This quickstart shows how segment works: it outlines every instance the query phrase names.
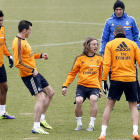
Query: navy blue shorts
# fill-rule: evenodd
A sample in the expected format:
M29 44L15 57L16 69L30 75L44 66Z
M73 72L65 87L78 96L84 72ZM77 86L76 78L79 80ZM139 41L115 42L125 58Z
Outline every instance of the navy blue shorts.
M7 82L7 76L6 71L4 65L4 63L0 68L0 83L2 83Z
M101 91L97 88L91 88L80 85L77 85L77 89L75 97L81 96L82 98L83 96L83 103L86 99L86 98L90 99L90 96L93 95L97 95L95 96L99 97L99 91ZM75 102L74 103L75 105Z
M35 95L43 91L43 87L44 88L50 85L48 83L46 80L42 75L38 73L39 74L35 77L32 75L25 77L21 77L24 83L28 89L30 91L31 95Z
M127 82L115 81L111 80L110 86L109 88L108 97L106 98L113 100L117 100L119 101L123 93L124 92L126 99L126 101L133 102L138 101L138 95L137 88L137 84L136 80L135 82Z

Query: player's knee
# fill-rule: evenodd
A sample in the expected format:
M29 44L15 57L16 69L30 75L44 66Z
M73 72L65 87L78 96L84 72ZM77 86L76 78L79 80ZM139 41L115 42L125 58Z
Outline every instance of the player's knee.
M91 98L90 101L93 102L97 102L97 98Z
M82 107L82 103L84 101L80 98L76 98L76 105L80 107L81 105Z
M90 98L90 101L91 105L95 106L93 105L97 104L97 98Z
M47 100L46 99L45 96L41 96L39 99L40 102L43 103Z
M52 98L54 95L54 90L51 90L49 93L49 98Z

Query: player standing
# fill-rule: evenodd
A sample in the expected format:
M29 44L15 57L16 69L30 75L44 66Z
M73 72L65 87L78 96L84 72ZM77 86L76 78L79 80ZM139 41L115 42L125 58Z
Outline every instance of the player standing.
M98 49L98 41L97 39L92 37L88 37L83 44L84 47L83 52L81 55L77 56L74 62L72 70L68 75L65 83L63 84L62 89L62 94L65 96L67 92L67 87L68 87L70 83L72 83L77 73L79 73L78 76L79 80L77 84L77 89L75 99L75 114L77 122L77 128L76 126L75 130L78 131L82 129L82 115L83 113L82 108L82 104L86 99L87 97L90 101L91 106L90 111L90 122L88 128L87 127L86 131L93 131L94 129L94 124L96 119L97 113L97 102L98 98L102 96L101 89L101 82L103 59L100 55L96 54L96 53Z
M135 58L137 61L140 68L140 52L138 47L136 43L126 38L125 33L123 26L119 25L115 27L114 33L115 39L107 43L105 50L103 65L103 79L102 77L104 89L107 89L107 77L111 67L112 74L111 75L111 80L107 99L106 108L103 114L102 124L102 128L100 137L97 139L101 140L105 140L106 133L107 127L110 117L111 112L115 104L116 100L119 101L124 91L126 99L126 101L128 101L132 119L133 127L133 138L136 140L140 140L140 138L138 134L138 129L139 113L137 109L138 94L137 91L136 75Z
M4 18L4 15L2 11L0 9L0 119L15 119L15 117L10 115L6 112L6 99L8 88L7 80L7 76L5 68L3 61L3 55L7 56L8 57L10 66L8 67L12 68L13 66L13 59L11 54L8 49L6 43L5 32L5 28L6 27L2 26Z
M27 41L26 38L28 38L31 32L32 27L32 23L28 21L24 20L23 20L19 22L18 28L19 32L13 41L12 46L14 56L14 60L15 66L19 69L20 75L25 85L29 90L31 94L31 95L35 96L37 100L34 110L34 124L32 129L32 133L45 134L49 134L49 133L43 130L40 126L44 126L43 127L48 129L52 129L53 128L49 125L47 123L45 119L45 114L49 106L51 100L54 94L54 92L52 88L49 85L45 78L39 73L38 73L35 62L35 59L44 58L45 58L46 61L48 58L48 54L46 53L43 54L39 53L40 54L33 53L31 47Z

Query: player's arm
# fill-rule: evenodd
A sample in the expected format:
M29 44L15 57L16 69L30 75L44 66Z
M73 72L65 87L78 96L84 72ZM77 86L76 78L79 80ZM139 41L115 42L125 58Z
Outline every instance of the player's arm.
M136 43L135 44L135 49L134 47L135 51L134 53L136 54L134 54L135 58L136 59L140 69L140 51Z
M44 60L47 60L49 56L48 55L47 53L38 53L40 54L34 53L34 57L35 59L44 58Z
M103 55L105 50L105 47L107 43L108 41L109 43L109 39L110 31L109 32L110 27L108 26L110 26L108 22L109 21L106 21L103 31L101 39L101 47L99 52L101 52L99 53Z
M42 58L42 53L34 53L34 58L37 59Z
M102 80L107 81L108 74L109 74L111 63L111 56L110 47L109 49L108 42L105 49L104 59L103 64L103 76Z
M16 45L18 44L13 44L13 48L14 62L15 67L16 67L22 70L23 71L29 72L30 73L34 73L35 71L35 69L33 67L29 66L26 64L22 62L22 51L24 50L24 46L21 46L23 47Z
M102 59L101 62L102 60L99 70L99 79L100 87L99 98L103 97L102 96L102 91L101 93L102 87L102 77L103 65L103 57Z
M72 69L72 71L68 73L67 78L65 82L62 87L62 94L65 96L67 92L67 87L72 83L75 78L76 74L79 72L80 66L79 61L76 57L76 61L75 59Z
M10 53L6 44L5 32L5 28L3 28L4 40L3 47L3 51L4 55L8 57L10 66L8 67L12 68L13 66L13 62L14 64L12 54Z
M12 55L8 49L7 45L6 44L5 42L3 45L3 51L4 55L8 57L8 56L12 56Z
M3 46L3 51L4 55L8 57L8 56L12 56L12 55L8 49L7 45L6 44L5 32L5 28L3 28L4 39L3 43L4 41Z
M136 42L140 50L140 45L139 36L139 32L135 19L133 17L133 22L132 31L133 37L132 35L134 42Z
M8 49L7 45L6 44L5 42L3 45L3 51L4 55L8 57L10 66L8 67L12 68L13 66L13 62L14 64L13 59L12 55Z
M110 49L108 45L108 42L105 49L104 59L103 64L103 72L102 85L103 92L106 94L107 89L108 91L107 78L110 70L111 64L111 54Z
M101 90L102 84L101 86L102 82L102 76L103 64L103 58L100 60L102 61L99 69L99 78L100 88L100 92Z

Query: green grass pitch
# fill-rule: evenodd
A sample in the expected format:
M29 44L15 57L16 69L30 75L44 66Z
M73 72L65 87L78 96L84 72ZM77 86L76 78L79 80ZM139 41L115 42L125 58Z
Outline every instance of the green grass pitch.
M31 46L32 46L33 52L37 52L48 53L49 58L46 62L42 59L36 61L38 71L47 79L51 86L55 90L55 94L46 115L47 122L53 127L53 130L48 130L49 135L36 135L31 133L32 125L33 127L34 107L36 101L35 97L32 97L24 85L19 75L18 69L14 67L10 70L8 60L5 56L4 61L7 72L9 89L8 91L6 109L9 113L15 116L16 120L0 120L0 140L22 140L26 139L51 140L96 140L100 134L101 129L102 117L105 108L106 100L105 94L101 99L98 100L98 113L95 125L95 130L92 132L87 132L85 131L89 123L89 112L90 104L88 100L85 101L83 105L83 129L79 132L75 132L76 122L74 111L74 99L77 80L77 76L73 83L69 86L67 95L65 98L61 93L61 87L65 80L68 73L71 69L74 60L76 56L82 53L83 46L82 45L83 42L89 35L101 40L101 36L105 21L113 14L113 5L116 0L40 0L42 1L34 0L0 0L0 8L4 13L4 25L6 29L6 33L7 45L12 53L12 41L18 32L17 28L19 21L24 19L33 22L32 32L29 38L27 39ZM131 114L128 105L123 95L120 102L117 102L112 112L107 131L107 139L132 139L132 125ZM140 12L139 8L140 2L139 0L127 1L129 0L123 0L126 8L126 13L134 17L140 30Z

